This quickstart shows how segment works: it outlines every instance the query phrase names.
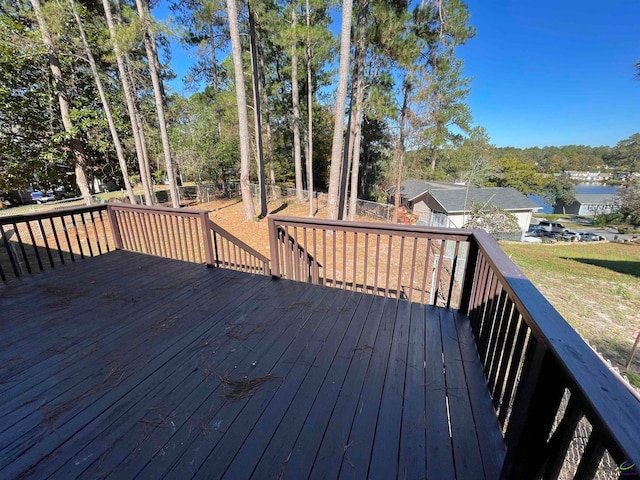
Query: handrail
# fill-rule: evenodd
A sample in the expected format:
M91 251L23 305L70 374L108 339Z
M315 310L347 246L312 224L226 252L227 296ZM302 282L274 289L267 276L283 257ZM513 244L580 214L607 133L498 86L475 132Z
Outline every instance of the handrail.
M31 213L21 214L6 216L0 216L0 225L9 225L15 223L27 222L59 217L66 214L76 214L103 211L107 209L107 205L101 204L100 205L82 206L74 206Z
M432 238L466 241L474 234L475 230L467 229L452 229L441 227L432 227L398 224L394 224L374 222L356 222L340 220L334 220L298 217L282 216L273 215L268 217L269 220L278 224L286 224L309 228L318 227L337 227L345 231L352 232L361 232L365 230L369 233L375 233L382 232L388 234L392 232L397 233L411 233L417 236L425 237L429 236Z
M71 262L105 253L115 248L108 226L107 217L102 215L107 211L106 205L72 207L41 212L0 217L0 280L5 281L44 271Z
M319 273L322 266L303 246L299 244L296 238L289 236L288 232L283 228L278 225L276 235L279 241L277 247L283 246L283 249L277 248L276 254L280 257L294 255L294 259L288 258L283 262L289 269L287 277L293 279L300 281L309 282L317 284L319 281ZM291 265L295 265L297 268L291 270Z
M117 248L181 260L255 273L269 274L269 259L209 219L208 211L179 209L165 207L122 204L109 205L109 214Z
M458 230L365 222L357 222L277 216L269 216L269 228L272 275L340 288L364 291L390 297L395 297L449 306L458 306L461 302L463 267L471 250L470 246L471 230ZM292 255L289 247L282 247L288 239L293 239L295 245L300 245L305 255Z
M108 204L108 211L117 249L122 249L174 259L199 263L208 263L207 258L208 249L203 245L205 236L202 218L206 218L207 212L203 211L176 209L167 207L124 204Z
M226 230L212 221L207 216L207 228L214 233L213 238L213 249L215 265L255 273L270 274L269 263L269 258L259 252L234 236Z
M640 465L640 403L548 301L513 263L489 234L480 230L472 232L480 254L476 269L476 282L468 311L495 405L503 422L510 415L505 431L507 453L503 478L535 478L541 469L563 461L568 443L582 414L593 426L590 450L584 453L581 473L597 467L604 449L608 450L617 463L628 462ZM563 424L566 431L557 433L547 443L556 416L560 410L565 389L570 392L575 424L572 429L568 420ZM516 364L520 361L520 379L509 389L506 363ZM512 355L519 345L523 352L520 359ZM538 459L532 452L546 451ZM487 273L483 274L477 272L484 268Z

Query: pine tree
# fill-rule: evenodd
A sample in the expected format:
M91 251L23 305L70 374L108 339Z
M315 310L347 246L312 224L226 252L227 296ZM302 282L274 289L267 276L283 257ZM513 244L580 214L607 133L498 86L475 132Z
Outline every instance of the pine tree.
M116 152L123 178L123 180L129 199L132 204L136 203L135 195L129 179L127 166L124 152L110 107L91 48L84 29L83 23L76 6L75 0L69 0L73 14L77 24L82 41L100 97Z
M328 217L331 219L337 219L339 214L339 197L344 127L344 120L347 90L347 84L349 71L350 49L350 37L352 17L352 0L344 0L342 8L342 22L340 46L340 58L338 84L336 99L335 115L333 141L331 157L328 199Z
M135 93L132 80L126 65L126 57L120 48L116 32L115 24L109 0L102 0L103 7L118 68L122 85L122 90L130 119L140 173L140 177L143 185L145 201L146 205L152 205L154 196L151 189L148 159L146 152L146 143L142 135L143 134L139 117L139 113L134 99Z
M65 130L70 138L69 143L75 159L74 169L76 177L76 182L79 189L87 204L91 204L92 198L87 178L86 171L88 164L88 160L83 143L77 137L73 123L70 116L70 103L57 52L44 17L39 0L30 0L32 6L34 10L40 30L42 41L47 51L49 64L54 80L54 87L57 95L62 122Z
M168 137L164 107L164 89L162 80L160 76L160 68L155 39L150 28L151 19L148 4L143 4L142 0L136 0L136 5L143 27L143 39L147 55L147 59L152 80L154 97L165 163L166 174L168 179L172 204L174 208L180 208L180 201L176 183L175 174Z
M238 114L238 122L240 142L241 169L240 176L240 185L246 220L253 220L255 216L255 210L249 187L250 163L250 145L246 97L242 57L236 0L226 0L227 6L229 29L232 48L232 56L233 60Z

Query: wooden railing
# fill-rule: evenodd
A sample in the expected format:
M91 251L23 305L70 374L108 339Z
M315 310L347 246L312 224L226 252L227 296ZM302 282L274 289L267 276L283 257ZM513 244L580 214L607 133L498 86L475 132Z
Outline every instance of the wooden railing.
M289 235L287 229L277 226L275 234L278 240L275 245L277 251L278 263L283 265L282 272L284 272L287 278L294 280L319 284L321 264L307 251L305 247L298 243L297 239Z
M0 280L6 281L54 268L67 263L108 252L115 248L107 217L105 205L76 207L31 214L0 217Z
M130 251L197 263L213 264L209 257L211 249L204 242L210 238L204 234L208 218L206 212L194 211L160 207L156 207L122 204L113 204L108 207L110 222L113 232L116 248Z
M206 212L111 204L107 206L86 207L0 219L0 275L3 281L119 248L320 284L456 308L458 313L468 315L499 424L503 431L506 448L502 478L556 478L561 471L562 478L591 478L601 463L614 474L620 473L619 465L625 465L624 478L635 478L640 464L640 403L503 252L491 236L480 230L457 230L281 217L269 217L271 264L270 273L268 259L209 220Z
M269 222L272 275L280 277L324 285L445 306L459 306L462 296L462 286L471 230L452 230L377 223L365 223L271 216Z
M269 275L269 259L210 220L206 211L200 211L157 207L137 206L121 204L109 205L109 216L114 227L114 237L117 248L169 258L254 273Z
M151 207L123 204L111 204L85 207L77 207L32 214L0 217L0 280L6 281L44 271L67 263L120 249L259 274L270 275L269 259L211 221L206 211L180 210L161 207Z
M213 246L212 255L213 265L220 267L243 271L251 273L270 275L269 258L268 258L238 239L218 225L211 221L207 217L207 227L211 237L209 243Z
M550 478L591 478L599 467L615 477L621 472L619 465L640 465L640 404L633 394L622 384L556 310L507 257L493 238L484 231L441 229L279 217L269 217L272 275L326 285L453 307L469 317L498 422L502 427L506 451L489 452L504 458L503 479ZM319 261L317 278L305 274L309 260L301 256L288 254L290 243L298 245L314 259ZM638 478L638 466L625 470L625 478Z
M474 231L469 261L475 264L469 278L470 296L463 306L470 319L479 354L499 421L503 428L507 449L502 478L556 478L562 471L562 478L592 478L599 467L616 476L621 472L619 465L640 464L640 403L625 385L620 382L594 352L546 299L508 258L490 235L482 231ZM638 478L639 468L625 470L630 477Z

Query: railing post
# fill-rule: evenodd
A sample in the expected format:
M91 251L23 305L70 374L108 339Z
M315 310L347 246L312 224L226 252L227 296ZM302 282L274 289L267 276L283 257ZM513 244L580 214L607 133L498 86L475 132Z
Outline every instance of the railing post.
M123 246L122 237L117 217L113 205L107 205L107 211L112 233L116 250L122 250Z
M465 268L464 281L461 293L461 299L459 309L462 312L467 315L469 314L468 308L469 309L477 265L478 255L479 251L477 243L474 236L471 236L468 243L468 251Z
M277 229L274 217L268 217L269 237L270 254L271 266L271 276L275 278L280 278L280 266L278 248L278 240Z
M211 240L211 234L209 226L209 220L207 212L201 212L199 215L203 239L205 255L206 265L210 268L214 266L213 252L213 248Z

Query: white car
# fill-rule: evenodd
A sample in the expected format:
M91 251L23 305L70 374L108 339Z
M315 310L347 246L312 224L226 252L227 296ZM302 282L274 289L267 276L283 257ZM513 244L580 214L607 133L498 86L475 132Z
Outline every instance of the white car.
M566 230L561 236L562 240L574 242L580 241L581 239L581 235L579 232L569 231L571 230Z
M578 231L580 232L576 232L580 235L580 241L598 241L605 240L605 237L604 237L593 232L587 231Z

